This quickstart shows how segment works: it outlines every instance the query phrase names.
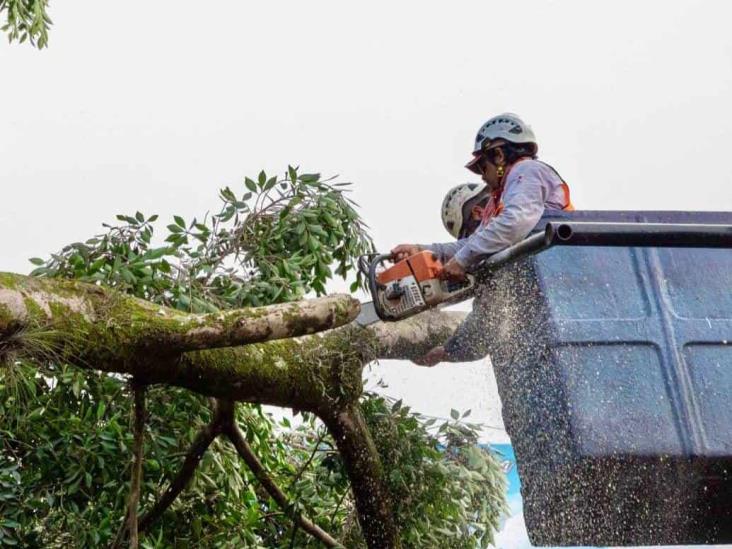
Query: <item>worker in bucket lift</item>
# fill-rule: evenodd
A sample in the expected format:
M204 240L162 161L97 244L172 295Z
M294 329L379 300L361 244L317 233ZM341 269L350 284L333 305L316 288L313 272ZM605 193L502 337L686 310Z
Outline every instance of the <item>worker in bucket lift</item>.
M472 157L465 167L481 177L486 186L476 184L460 185L450 190L443 201L442 220L447 229L458 241L426 245L401 244L391 250L395 260L401 260L423 250L433 251L444 264L443 276L455 279L463 279L466 272L485 256L495 253L524 239L538 223L545 210L573 210L567 185L552 167L537 159L538 145L532 129L515 114L505 113L488 120L478 131ZM414 362L424 366L432 366L442 361L459 362L477 360L485 356L484 345L475 344L476 340L486 340L486 320L480 313L480 296L474 301L474 310L444 345L436 347Z

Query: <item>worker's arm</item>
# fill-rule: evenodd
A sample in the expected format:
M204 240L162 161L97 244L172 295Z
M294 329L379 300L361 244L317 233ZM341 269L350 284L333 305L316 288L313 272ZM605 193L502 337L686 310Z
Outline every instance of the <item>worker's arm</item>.
M436 243L423 245L419 245L420 249L429 250L436 254L438 258L441 262L445 263L455 255L467 242L468 238L464 238L457 241L444 243Z
M455 251L453 257L463 268L469 267L480 257L495 253L518 242L527 236L539 221L544 212L547 197L549 189L542 179L537 167L531 167L523 171L509 182L503 196L504 210L486 225L481 227L468 238L453 244L458 244L459 248Z
M432 251L438 258L438 259L444 263L454 256L457 251L469 240L465 238L454 242L426 244L401 244L392 248L391 252L396 260L402 260L421 251L426 250Z
M488 355L491 350L491 339L489 335L493 331L489 326L490 317L483 312L479 304L474 300L473 310L459 326L455 333L442 345L432 349L425 355L412 361L417 365L430 367L443 362L470 362L478 360Z
M474 302L473 309L450 338L445 342L444 346L449 362L469 362L482 359L489 354L491 345L491 331L489 327L489 320L486 315L482 313L478 304Z

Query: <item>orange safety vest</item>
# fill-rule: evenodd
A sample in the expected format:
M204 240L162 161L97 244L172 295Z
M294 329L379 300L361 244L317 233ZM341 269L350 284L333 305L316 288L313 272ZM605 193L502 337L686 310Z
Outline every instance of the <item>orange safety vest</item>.
M504 205L501 199L504 188L504 184L512 168L524 159L522 159L512 165L502 178L500 186L492 192L488 202L485 207L481 218L481 224L487 224L493 218L499 215L504 210ZM555 168L543 162L541 163L552 169L562 182L561 186L564 192L565 204L561 211L574 211L575 209L571 201L569 187L559 174Z

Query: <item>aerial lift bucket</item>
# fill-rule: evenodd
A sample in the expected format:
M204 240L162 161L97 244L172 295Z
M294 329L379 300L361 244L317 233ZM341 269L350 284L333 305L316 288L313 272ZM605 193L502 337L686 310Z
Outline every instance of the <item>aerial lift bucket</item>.
M585 212L558 213L544 218L535 235L486 261L482 283L477 286L489 322L486 333L503 407L504 420L517 456L528 534L533 545L634 545L732 543L732 213L697 212Z

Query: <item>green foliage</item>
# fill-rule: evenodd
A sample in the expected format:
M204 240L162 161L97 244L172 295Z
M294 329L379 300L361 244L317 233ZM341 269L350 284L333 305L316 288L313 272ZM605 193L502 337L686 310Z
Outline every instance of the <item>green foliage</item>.
M155 215L147 217L140 213L116 216L125 224L117 226L104 225L108 231L82 243L72 243L47 261L37 258L30 259L37 266L32 275L71 278L102 284L162 304L195 312L263 305L300 299L307 293L325 294L325 282L335 274L345 278L354 271L356 258L374 249L352 201L345 194L348 184L321 180L320 174L298 174L297 169L290 167L284 178L269 177L261 171L256 181L246 177L239 195L228 187L220 191L221 207L218 213L189 221L176 214L168 226L163 245L153 245ZM353 289L362 283L361 274L356 272Z
M405 547L436 548L461 548L488 547L493 541L493 533L497 528L501 513L506 511L505 500L506 481L498 462L490 452L477 446L479 426L463 421L469 412L462 415L453 414L453 420L438 424L434 418L429 419L411 412L409 407L373 394L363 400L363 410L387 474L389 488L393 498L396 521Z
M325 291L325 284L332 276L353 277L353 290L362 282L354 267L357 256L372 251L372 244L352 202L345 196L347 186L290 168L280 180L262 173L255 179L244 178L240 189L223 188L219 212L188 221L176 214L160 237L154 234L157 216L119 215L119 224L84 242L71 244L47 260L33 258L35 276L72 278L109 286L139 297L184 310L200 312L282 302ZM129 483L131 397L125 378L82 370L51 362L15 362L0 369L0 545L31 547L83 547L108 545L122 522ZM439 426L382 397L367 394L361 402L384 463L406 547L482 547L489 541L503 502L502 476L491 456L475 446L475 427L455 420ZM218 439L206 453L192 483L141 540L143 548L191 547L320 547L318 543L293 526L289 510L280 509L265 493L227 442ZM347 476L332 438L314 415L302 413L296 426L285 419L278 423L258 406L238 405L237 419L262 463L300 511L353 548L363 545ZM212 418L205 398L183 390L158 386L148 392L142 511L148 510L178 470L198 429Z
M114 537L124 515L129 483L132 436L129 427L132 400L127 383L117 377L55 366L45 368L17 363L3 370L0 388L0 415L4 418L0 432L0 545L54 548L107 546ZM292 522L267 496L227 442L217 440L202 461L194 481L143 540L144 547L288 547ZM148 396L144 472L141 504L148 509L181 465L187 448L200 427L211 418L205 399L188 391L168 388L152 388ZM238 419L259 459L285 487L296 478L297 468L306 462L312 451L314 426L312 417L282 437L276 437L276 423L258 407L239 406ZM341 492L317 485L315 478L326 478L330 473L312 470L300 475L291 492L302 508L324 517L323 527L329 526L327 510L333 509L347 488L342 478L337 485ZM301 548L311 541L301 534Z
M6 22L0 29L7 34L10 42L17 40L20 44L27 40L33 45L40 49L48 46L48 30L52 22L47 13L48 0L0 0L0 15L4 10L6 14Z

